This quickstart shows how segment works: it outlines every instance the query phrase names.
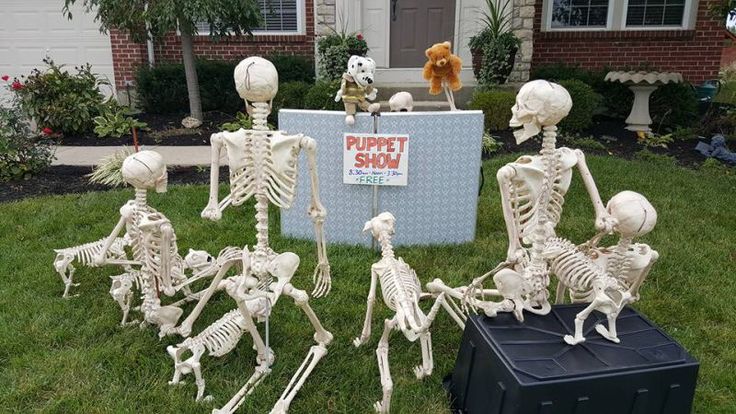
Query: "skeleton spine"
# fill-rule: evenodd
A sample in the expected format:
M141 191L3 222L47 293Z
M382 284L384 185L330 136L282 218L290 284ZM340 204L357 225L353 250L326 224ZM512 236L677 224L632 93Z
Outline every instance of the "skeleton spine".
M560 253L550 260L550 272L556 275L563 284L573 291L578 293L587 292L591 289L595 280L609 277L602 270L594 264L568 240L560 238L552 238L546 244L547 248L557 248L562 249Z
M228 312L196 336L187 339L177 346L179 348L186 348L190 349L203 345L211 356L219 357L224 355L233 350L238 343L244 331L244 323L242 315L237 308Z

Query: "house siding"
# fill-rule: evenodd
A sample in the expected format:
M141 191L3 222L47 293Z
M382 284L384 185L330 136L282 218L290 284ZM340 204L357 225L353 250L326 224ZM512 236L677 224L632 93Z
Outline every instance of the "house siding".
M562 63L590 69L608 68L622 70L644 67L654 70L680 72L687 81L698 84L707 79L717 78L723 46L723 21L710 15L708 11L713 0L703 0L698 4L697 19L693 30L646 30L614 31L541 31L543 0L537 0L534 27L534 46L532 64L532 69L539 66Z
M217 60L238 61L248 56L259 55L264 56L277 54L282 55L297 55L313 57L315 36L314 0L305 0L305 35L276 35L238 36L214 40L209 36L195 36L193 40L194 55L198 58ZM147 51L145 43L134 43L127 32L118 30L111 30L111 43L116 84L119 91L134 82L135 72L138 67L147 63ZM181 62L181 49L180 40L176 33L172 32L155 41L154 47L155 63L176 63Z

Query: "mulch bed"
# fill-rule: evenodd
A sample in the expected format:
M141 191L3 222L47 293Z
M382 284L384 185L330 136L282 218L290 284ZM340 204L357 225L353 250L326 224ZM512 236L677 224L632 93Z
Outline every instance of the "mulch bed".
M627 159L631 159L645 147L638 142L636 134L625 129L625 124L622 120L597 115L594 119L594 125L587 131L578 135L582 137L591 136L605 145L606 151L586 148L579 148L587 154L604 155L611 155ZM706 158L693 149L699 140L695 139L670 142L667 148L651 148L651 152L674 157L680 165L691 167L699 166ZM498 152L491 154L491 157L500 154L524 153L531 154L538 153L540 149L541 138L531 139L520 145L516 144L515 139L511 130L496 131L492 133L503 145ZM567 142L563 138L558 141L558 146L576 147L574 142Z
M234 115L217 111L204 113L205 120L199 128L191 129L184 128L180 121L186 117L187 113L165 114L151 114L143 113L136 115L137 120L148 124L149 130L138 131L139 144L146 145L186 146L201 145L209 145L210 135L221 130L220 126L224 123L234 121ZM132 145L133 141L131 134L118 138L109 137L99 138L91 131L87 133L76 135L65 135L56 139L57 145L78 146L105 146Z
M26 180L18 180L4 183L0 183L0 202L5 202L43 195L78 193L83 193L93 191L107 191L111 187L90 183L86 175L92 171L92 167L64 166L52 166L41 173ZM168 184L204 184L209 183L209 168L185 167L169 168L168 175ZM226 181L228 176L227 167L222 167L220 173L221 182Z

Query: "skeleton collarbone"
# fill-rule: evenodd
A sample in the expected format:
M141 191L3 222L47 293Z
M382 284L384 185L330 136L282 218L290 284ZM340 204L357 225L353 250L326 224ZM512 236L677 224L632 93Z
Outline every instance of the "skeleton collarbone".
M281 208L289 208L295 198L298 162L298 157L303 134L287 135L279 131L259 131L242 129L231 133L223 132L223 141L227 150L230 168L230 180L232 205L240 205L254 195L266 195L270 202Z
M519 230L519 236L526 244L530 244L530 238L537 220L538 208L544 177L544 168L543 157L539 155L529 156L525 155L520 157L514 162L508 165L516 171L514 177L509 184L511 192L511 202L514 213L514 220ZM552 189L547 210L547 218L551 225L551 231L558 224L561 214L565 195L569 188L572 176L572 169L577 163L577 157L572 149L562 147L555 150L556 163Z

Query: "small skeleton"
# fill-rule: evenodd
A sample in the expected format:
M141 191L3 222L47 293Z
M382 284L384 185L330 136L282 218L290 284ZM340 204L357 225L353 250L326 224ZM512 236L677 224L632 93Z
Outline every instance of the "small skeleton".
M420 298L433 295L422 293L421 284L414 270L400 258L395 257L391 240L394 230L395 218L390 212L383 212L366 223L363 232L370 231L375 239L379 240L382 250L382 259L371 266L371 282L367 302L367 309L362 332L353 342L357 348L369 339L371 331L371 321L377 281L380 283L384 303L396 313L393 318L384 320L384 330L376 351L384 398L373 405L377 413L389 413L393 384L391 377L388 357L390 332L399 329L409 341L413 342L420 338L422 354L422 364L413 369L418 380L431 375L433 368L433 360L430 327L440 307L442 305L463 330L464 326L464 317L451 298L442 293L436 294L436 300L426 316L419 306Z
M95 263L95 257L99 255L104 246L107 239L101 239L101 240L63 249L55 249L56 256L54 260L54 267L61 277L65 287L62 297L69 298L69 291L72 286L79 286L79 283L73 283L73 276L76 270L72 262L76 262L81 266L98 267ZM129 243L129 239L122 237L115 238L107 251L102 264L114 264L118 262L123 266L124 270L129 271L132 270L127 263L127 256L124 249Z
M120 305L124 315L122 325L126 323L130 303L128 290L135 284L140 286L143 301L140 307L144 317L143 324L150 323L160 327L159 336L176 333L175 327L182 312L180 308L170 305L162 307L159 295L162 291L166 296L172 296L180 290L187 294L191 294L189 287L190 281L185 274L185 270L191 268L198 271L194 279L213 274L215 269L211 266L211 257L204 251L191 251L185 260L178 255L175 234L169 221L165 216L148 205L146 200L147 190L155 188L159 192L165 192L167 178L166 167L161 156L154 151L142 151L128 156L122 164L122 174L126 182L135 187L136 198L127 202L120 210L121 217L113 230L93 259L95 266L111 262L106 260L109 251L119 238L120 233L125 227L126 237L130 242L133 260L125 261L128 265L141 267L127 276L120 276L112 279L111 295Z
M175 375L172 383L178 382L179 376L192 370L197 378L199 399L204 393L204 383L199 372L199 359L206 348L213 356L219 356L233 349L245 329L251 334L257 354L255 372L223 408L213 411L219 413L231 413L237 410L244 400L269 373L274 360L273 352L268 346L268 319L272 309L282 295L290 296L306 315L315 330L313 346L271 412L285 413L294 397L316 365L327 353L327 346L332 340L332 334L324 329L308 302L309 294L295 288L290 282L299 265L299 256L289 252L278 254L268 246L268 202L282 208L290 208L295 196L299 154L302 149L306 150L311 179L312 195L309 213L315 225L318 261L313 277L315 284L313 296L327 295L331 286L330 272L323 229L326 212L319 199L315 140L301 135L288 135L267 129L266 118L270 111L270 103L278 89L278 75L274 66L263 58L251 57L242 61L235 69L235 81L239 94L245 101L255 129L213 134L211 182L209 203L202 213L203 218L219 220L223 209L230 205L239 205L251 198L255 198L257 242L253 250L230 248L228 256L234 259L222 263L209 288L201 294L197 306L179 328L181 335L188 336L195 321L214 292L224 289L237 303L240 317L233 313L228 314L188 342L184 342L170 351L175 360ZM219 160L223 148L227 151L230 171L230 194L218 202ZM235 276L222 280L228 269L238 264L242 265L242 272ZM259 335L255 322L266 322L266 342ZM182 353L189 350L193 353L192 357L182 362Z

